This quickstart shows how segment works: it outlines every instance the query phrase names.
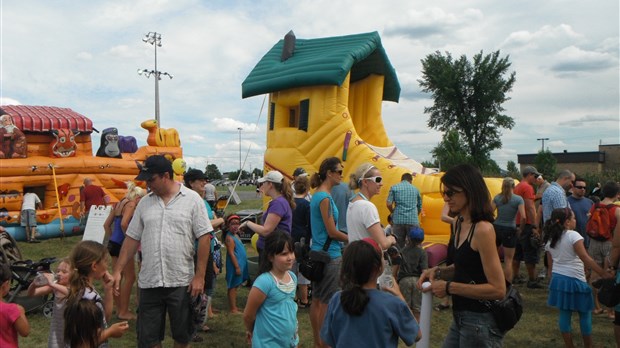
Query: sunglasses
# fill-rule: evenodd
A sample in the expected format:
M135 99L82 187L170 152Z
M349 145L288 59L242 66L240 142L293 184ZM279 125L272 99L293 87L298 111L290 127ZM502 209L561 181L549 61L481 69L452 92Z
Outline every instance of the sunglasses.
M380 176L374 176L372 177L364 178L364 180L370 180L375 182L376 183L381 183L382 181L382 177Z
M452 198L455 194L464 192L461 190L448 189L443 191L442 194L443 195L447 196L448 198Z
M586 186L572 186L577 189L581 189L585 190L586 188Z
M343 172L342 168L341 170L332 170L332 172L337 173L342 176Z

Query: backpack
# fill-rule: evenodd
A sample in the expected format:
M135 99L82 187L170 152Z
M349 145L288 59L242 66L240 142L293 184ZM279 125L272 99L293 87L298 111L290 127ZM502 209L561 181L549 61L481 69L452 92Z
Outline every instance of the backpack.
M592 238L599 241L607 241L612 239L612 232L617 222L615 216L615 210L619 207L614 204L605 205L598 203L594 205L590 211L590 217L587 222L586 229L587 234Z

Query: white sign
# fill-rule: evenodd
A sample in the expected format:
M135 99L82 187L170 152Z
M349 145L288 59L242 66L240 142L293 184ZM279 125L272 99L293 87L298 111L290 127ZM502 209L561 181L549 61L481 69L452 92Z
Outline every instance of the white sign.
M97 206L92 205L90 209L85 229L82 240L90 240L98 242L103 244L105 235L105 231L103 226L110 213L112 207L103 205Z

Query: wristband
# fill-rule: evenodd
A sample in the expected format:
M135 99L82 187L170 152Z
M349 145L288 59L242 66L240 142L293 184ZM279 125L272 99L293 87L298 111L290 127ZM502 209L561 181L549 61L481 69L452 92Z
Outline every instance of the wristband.
M447 281L446 283L445 290L446 294L450 296L451 296L451 294L449 290L449 289L451 282L452 281Z

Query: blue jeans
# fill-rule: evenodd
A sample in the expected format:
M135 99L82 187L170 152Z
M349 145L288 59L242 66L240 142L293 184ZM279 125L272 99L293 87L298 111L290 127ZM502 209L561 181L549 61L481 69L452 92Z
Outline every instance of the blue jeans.
M442 348L464 347L489 348L502 347L504 334L498 329L492 314L489 312L485 313L481 313L466 311L453 311L453 320L443 344Z

